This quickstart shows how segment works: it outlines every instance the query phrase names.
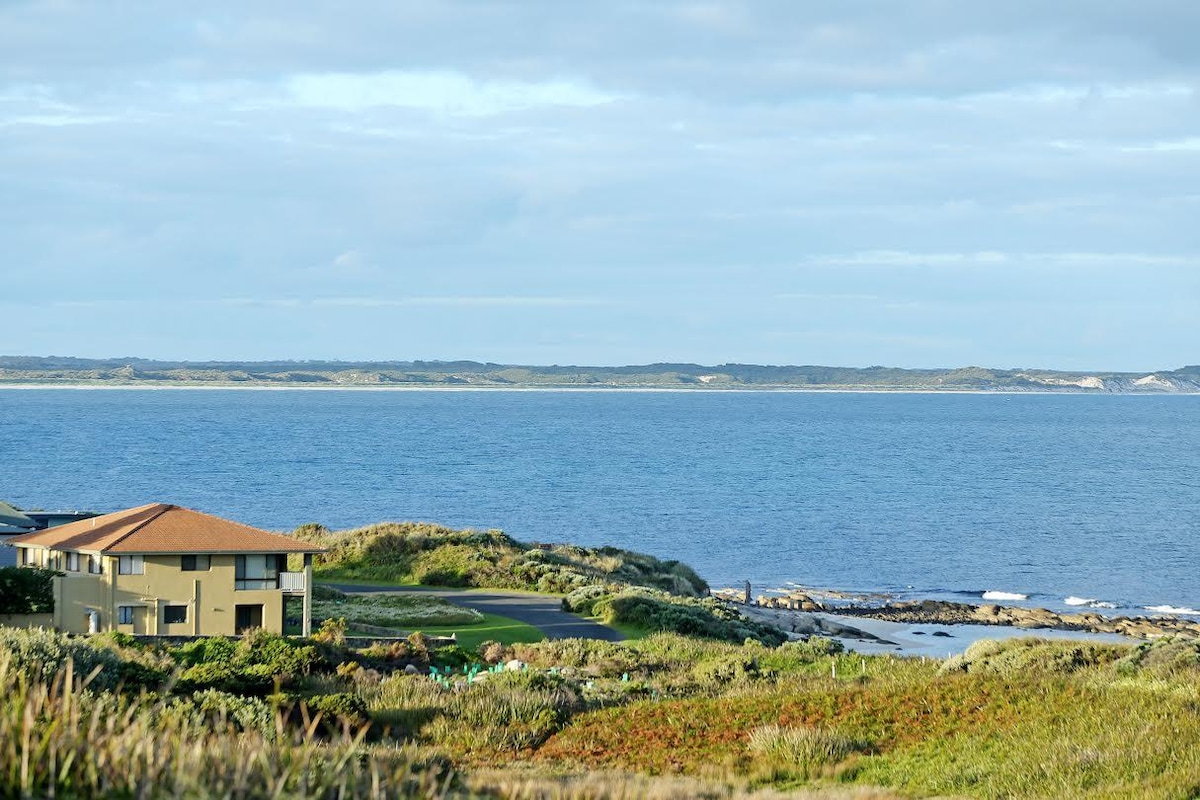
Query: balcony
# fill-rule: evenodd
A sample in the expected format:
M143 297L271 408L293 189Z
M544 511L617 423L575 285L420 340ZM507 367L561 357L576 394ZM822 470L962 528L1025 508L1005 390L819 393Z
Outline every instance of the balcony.
M264 578L236 578L235 583L235 590L280 590L288 593L303 594L305 590L305 572L279 572L276 577Z
M295 593L305 593L305 572L280 572L278 578L278 588L284 592Z

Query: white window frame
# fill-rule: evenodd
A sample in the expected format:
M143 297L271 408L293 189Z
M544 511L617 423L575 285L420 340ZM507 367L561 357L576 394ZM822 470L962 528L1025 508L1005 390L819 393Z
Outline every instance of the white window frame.
M134 621L135 606L129 605L118 606L117 613L117 623L121 625L132 625Z
M123 575L140 575L144 574L144 556L139 553L134 555L122 555L118 557L118 574Z

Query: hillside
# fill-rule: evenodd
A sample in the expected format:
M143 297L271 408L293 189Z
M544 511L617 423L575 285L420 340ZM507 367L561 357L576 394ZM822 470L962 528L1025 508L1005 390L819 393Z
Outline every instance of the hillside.
M57 357L0 356L0 385L78 386L264 386L345 388L352 387L397 388L409 387L746 389L866 390L889 391L1015 391L1099 393L1200 393L1200 365L1158 372L1073 372L1035 369L996 369L977 367L946 369L907 369L884 367L775 366L744 364L705 365L677 363L619 366L548 366L508 365L467 361L396 361L374 362L308 361L221 362L160 361L136 358L96 359Z

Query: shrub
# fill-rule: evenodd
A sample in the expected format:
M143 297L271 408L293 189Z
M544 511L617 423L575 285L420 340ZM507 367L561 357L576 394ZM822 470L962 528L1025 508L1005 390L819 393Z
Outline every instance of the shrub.
M1052 641L1036 638L1022 638L1003 640L982 640L973 644L962 654L948 659L939 670L941 674L960 672L993 674L1011 678L1036 674L1066 674L1114 662L1128 651L1124 646L1076 641Z
M797 640L785 642L779 646L780 653L810 662L822 657L837 654L844 651L844 645L839 641L819 636L811 636L805 640Z
M748 744L750 750L768 762L771 766L794 770L804 777L810 777L818 773L822 767L839 763L858 750L863 749L862 744L833 730L821 728L795 727L786 727L770 724L757 727L751 731Z
M369 714L366 701L356 693L344 693L321 694L306 698L303 701L310 711L322 714L327 720L357 726L369 721Z
M226 662L205 662L189 667L180 674L178 686L180 690L193 692L211 689L230 694L264 697L275 689L275 678L260 668L246 667L240 668Z
M347 626L345 618L331 618L323 621L320 626L317 632L313 634L312 639L320 643L337 646L344 646L346 638L345 634Z
M698 599L674 597L663 592L641 589L626 589L614 595L610 595L595 601L593 608L594 614L610 624L625 624L653 631L662 631L740 643L750 639L773 647L782 643L787 637L778 629L750 621L713 599Z
M1175 675L1200 672L1200 641L1193 639L1183 639L1172 637L1165 637L1151 642L1143 643L1115 662L1116 669L1123 674L1133 674L1144 671L1159 677L1167 677Z
M567 667L579 669L594 677L615 677L642 671L652 662L627 645L598 640L576 639L564 639L512 645L511 650L514 657L538 668Z
M276 711L266 702L256 698L250 698L209 689L195 692L190 696L190 701L198 711L215 718L218 723L234 722L236 728L244 731L251 730L256 731L273 740L276 733Z
M505 659L506 651L505 645L500 642L492 640L488 640L481 643L477 649L477 654L485 663L494 665L499 663Z
M7 653L13 669L48 683L71 661L76 677L83 678L91 676L89 686L94 689L110 689L119 684L123 676L123 662L116 653L106 647L95 647L85 639L46 629L29 629L0 627L0 654Z
M759 665L755 660L740 653L702 661L694 666L691 676L702 686L710 688L722 688L751 681L759 677L760 673Z
M65 574L52 570L38 568L13 566L0 568L0 614L40 614L54 612L53 576Z

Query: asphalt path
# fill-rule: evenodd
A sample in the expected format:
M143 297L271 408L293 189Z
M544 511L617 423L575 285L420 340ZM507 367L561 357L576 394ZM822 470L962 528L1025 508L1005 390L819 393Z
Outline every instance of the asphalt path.
M346 593L414 593L431 594L445 599L455 604L483 612L507 617L536 627L551 639L583 638L610 641L621 641L624 637L617 631L563 610L560 598L531 594L498 590L468 591L419 587L400 587L381 585L355 585L331 583L330 586Z

